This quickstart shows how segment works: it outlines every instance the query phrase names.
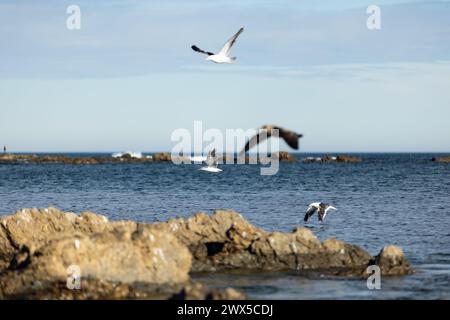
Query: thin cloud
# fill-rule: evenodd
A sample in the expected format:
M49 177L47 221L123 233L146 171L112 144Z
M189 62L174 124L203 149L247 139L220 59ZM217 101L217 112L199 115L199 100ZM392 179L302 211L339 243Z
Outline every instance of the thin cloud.
M367 15L363 3L355 10L356 1L347 1L345 6L337 8L329 1L315 8L312 1L302 1L303 5L294 5L292 1L286 1L279 5L271 6L276 2L268 1L262 7L255 4L243 6L221 3L205 6L199 4L190 7L178 1L147 3L133 1L127 4L122 1L105 2L79 1L82 8L82 30L69 32L65 27L66 12L64 3L50 1L43 4L31 2L19 3L8 2L0 5L1 37L9 43L0 52L0 78L93 78L126 77L167 72L190 71L186 66L204 67L205 61L191 52L190 45L194 43L213 49L222 45L221 39L235 31L236 26L245 25L246 29L235 49L235 54L239 58L236 66L264 67L268 65L280 68L303 67L333 64L376 64L400 62L431 62L450 59L450 2L436 2L396 4L400 1L383 1L386 5L382 7L382 31L369 31L365 26Z

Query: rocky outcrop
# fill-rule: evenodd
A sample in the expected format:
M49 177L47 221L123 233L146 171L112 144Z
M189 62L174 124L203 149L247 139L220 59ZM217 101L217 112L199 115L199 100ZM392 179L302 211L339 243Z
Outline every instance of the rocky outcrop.
M106 217L87 212L77 215L52 208L39 210L35 209L24 209L13 215L0 218L0 297L17 298L153 298L168 298L182 294L192 286L188 273L191 269L192 256L187 248L172 234L159 231L146 225L128 221L109 222ZM195 295L202 298L226 297L228 293L204 288L196 291ZM71 275L80 275L82 290L70 290L67 286L67 282Z
M54 164L77 165L92 165L97 164L120 163L144 163L153 161L152 157L145 157L139 158L133 157L126 155L119 157L106 156L90 157L72 157L61 155L31 155L9 154L0 155L0 164Z
M167 162L172 160L171 155L170 153L165 152L163 153L157 153L153 155L153 160L155 161L159 161L159 162L163 161Z
M449 163L450 163L450 156L445 156L443 157L433 157L432 160L434 162Z
M360 157L354 156L342 155L340 155L336 157L336 161L338 162L342 162L357 163L362 162L362 159Z
M23 209L12 215L0 218L0 297L13 298L49 298L90 299L101 298L202 299L243 298L242 293L231 289L222 291L212 290L190 280L188 272L210 272L231 270L240 272L297 270L301 272L310 270L348 276L365 277L366 266L378 264L383 275L394 276L409 274L412 270L401 249L394 246L386 246L377 257L372 257L361 248L335 239L320 242L309 229L298 227L289 233L266 231L251 224L237 212L217 210L211 215L199 213L187 219L172 219L166 222L150 224L127 221L109 221L106 217L89 212L78 215L53 208L43 209ZM80 279L81 290L68 289L68 279ZM71 278L72 273L79 274L79 278Z
M279 159L280 162L296 162L297 160L294 155L291 154L287 152L277 152L272 155Z
M172 219L167 222L151 225L151 228L166 232L171 232L183 243L188 247L193 256L192 272L208 272L232 270L250 271L261 270L327 270L333 273L340 272L349 275L362 276L368 265L379 262L359 247L334 239L330 239L323 242L319 241L310 230L302 227L295 228L292 233L268 232L254 226L244 219L240 214L233 211L219 211L210 216L204 213L199 213L188 219ZM405 264L401 264L397 274L407 274L411 272L409 264L404 260ZM387 275L391 273L391 268L400 266L387 264L382 273Z
M360 157L354 156L344 155L332 156L326 155L328 156L320 157L309 157L302 159L302 162L307 163L329 163L333 162L344 163L358 163L363 161Z
M11 154L0 154L0 164L54 164L77 165L111 164L136 163L165 162L171 162L189 164L194 163L189 156L177 156L173 159L171 153L165 152L160 153L157 153L152 156L143 156L137 157L129 153L119 154L121 155L115 154L111 156L83 157L73 157L62 155L45 155ZM273 157L277 157L280 162L295 162L296 160L294 156L286 152L273 153ZM268 163L271 158L263 157L249 157L248 154L245 158L245 163ZM231 155L227 154L222 156L220 163L237 163L238 161Z
M12 215L0 218L0 269L11 260L11 255L25 246L30 252L34 252L38 248L46 245L48 241L55 237L59 237L67 235L78 234L92 235L98 233L110 231L121 228L131 230L135 229L137 226L136 222L126 221L110 222L105 216L99 215L89 212L85 212L79 215L68 212L62 212L54 208L49 208L45 209L23 209Z
M376 257L371 260L371 264L378 265L380 268L382 274L392 276L398 276L411 273L412 271L410 266L404 255L403 251L400 247L392 245L384 247ZM406 269L409 272L405 272Z

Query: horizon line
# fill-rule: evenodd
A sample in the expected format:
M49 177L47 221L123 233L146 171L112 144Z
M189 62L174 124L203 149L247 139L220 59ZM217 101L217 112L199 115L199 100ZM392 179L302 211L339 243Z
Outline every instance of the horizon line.
M406 154L410 153L423 154L429 153L450 154L450 150L448 151L287 151L281 150L276 152L287 152L291 154L298 154L325 153L344 154L342 153L359 154L363 153L372 154L382 154L380 153L389 154ZM32 153L41 154L72 154L76 153L81 154L111 154L119 152L127 152L131 150L123 151L119 151L115 150L113 151L20 151L12 152L8 151L5 153L1 152L0 154L28 154ZM167 153L172 153L169 151L130 151L133 152L140 152L144 154ZM223 154L235 154L240 152L223 152ZM189 154L204 154L201 152L192 152ZM255 152L251 152L247 154L258 154Z

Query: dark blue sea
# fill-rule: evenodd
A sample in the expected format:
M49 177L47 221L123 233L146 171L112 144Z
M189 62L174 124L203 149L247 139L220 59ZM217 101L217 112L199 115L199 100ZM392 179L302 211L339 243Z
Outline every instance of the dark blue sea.
M243 214L251 223L268 230L290 231L297 225L304 225L302 219L308 203L321 201L334 204L339 210L328 215L325 223L319 225L316 216L307 224L321 240L334 237L361 246L374 255L386 244L400 245L416 271L415 275L399 278L382 278L381 290L369 291L364 280L323 277L319 275L305 275L294 273L251 274L244 276L228 275L197 275L200 280L217 287L233 286L246 291L250 298L265 299L450 299L450 164L429 161L436 154L357 154L363 158L363 163L281 163L279 173L273 176L261 176L259 165L223 165L221 174L211 174L199 171L199 165L176 165L169 163L81 165L38 164L0 165L0 215L10 214L21 208L53 206L66 211L80 212L88 210L105 215L112 219L129 219L148 222L163 221L173 217L187 217L199 211L210 212L215 209L233 209ZM298 158L321 155L299 153ZM91 156L95 154L69 154L73 156Z

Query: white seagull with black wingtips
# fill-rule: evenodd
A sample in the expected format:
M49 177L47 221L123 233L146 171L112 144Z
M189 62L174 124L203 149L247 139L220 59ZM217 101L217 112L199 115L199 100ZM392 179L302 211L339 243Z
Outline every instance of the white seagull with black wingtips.
M317 211L318 211L318 220L322 222L325 218L329 210L338 210L338 209L328 204L320 202L315 202L317 203L311 203L308 208L305 215L304 220L306 223L310 217Z
M206 60L221 64L231 64L235 62L236 58L237 57L230 57L230 52L231 48L234 44L239 35L244 31L244 27L241 27L238 32L231 37L217 54L203 50L196 46L197 45L192 45L191 48L195 51L209 56L206 59Z

